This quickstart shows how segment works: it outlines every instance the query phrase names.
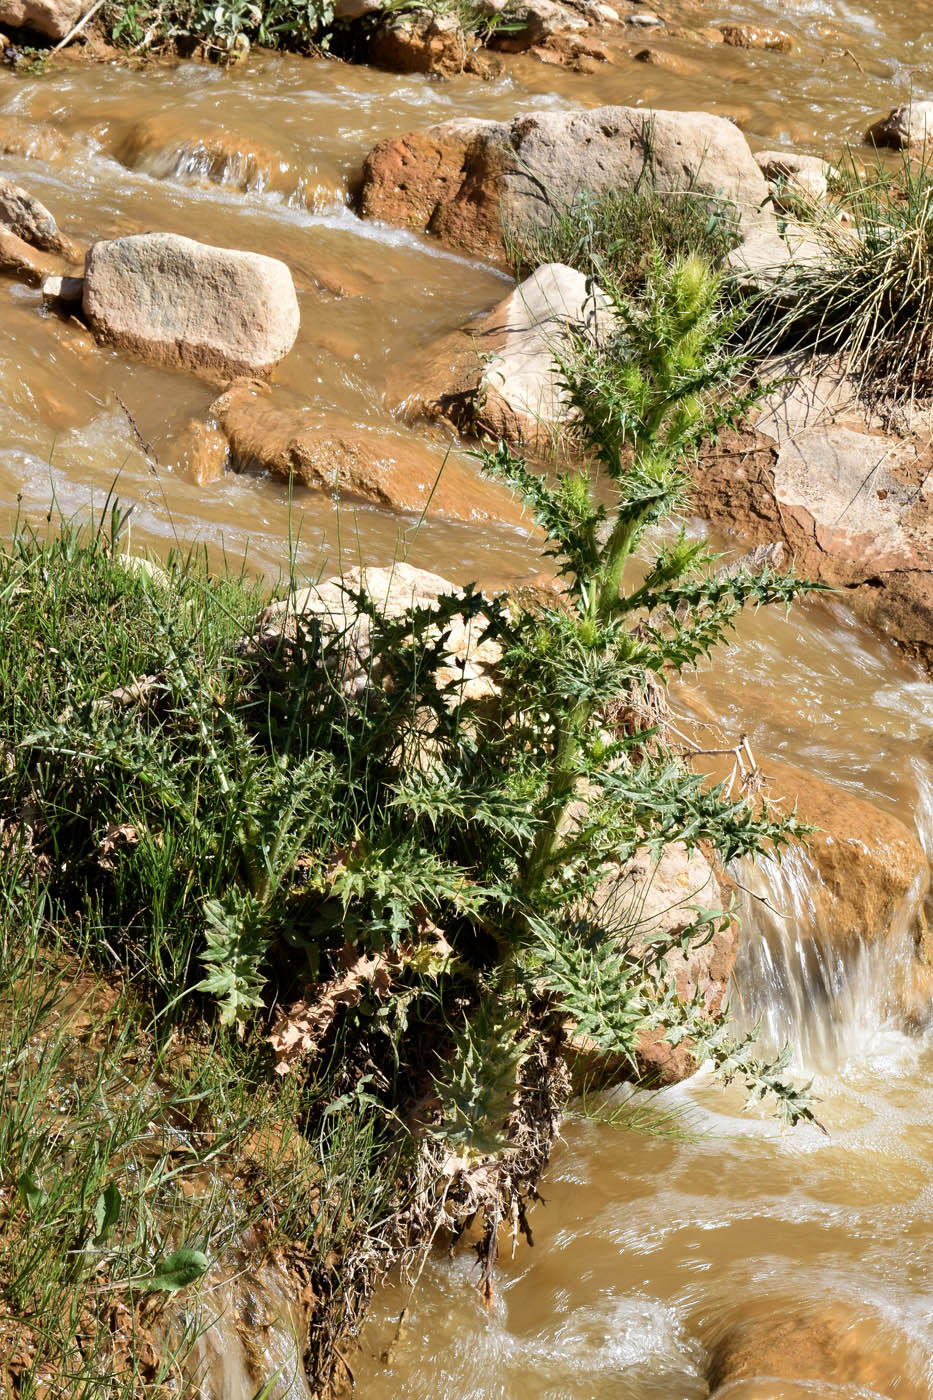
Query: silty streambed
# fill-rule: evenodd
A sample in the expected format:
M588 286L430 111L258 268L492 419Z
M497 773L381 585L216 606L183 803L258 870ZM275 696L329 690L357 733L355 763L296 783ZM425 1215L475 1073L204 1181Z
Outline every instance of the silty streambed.
M725 1329L756 1313L813 1321L853 1307L874 1367L862 1390L807 1393L908 1396L933 1394L933 1310L927 1292L932 1260L933 1045L921 1022L908 1027L885 1018L885 982L897 974L893 955L818 968L803 953L814 930L812 872L797 864L762 888L786 917L776 929L753 903L738 989L774 1038L795 1041L802 1073L813 1076L828 1137L810 1128L787 1135L702 1077L667 1095L677 1132L656 1138L570 1121L533 1218L537 1247L501 1264L496 1308L487 1316L471 1286L470 1257L431 1260L389 1366L379 1359L406 1293L400 1285L382 1294L355 1366L363 1400L431 1396L433 1400L706 1396L706 1354ZM396 437L399 455L423 445L384 405L398 395L397 364L503 295L506 279L404 232L360 224L345 198L363 156L376 139L458 114L504 117L529 108L620 102L710 110L735 117L754 143L832 152L911 90L922 98L933 8L924 3L895 18L862 1L802 0L791 9L757 2L736 11L680 6L693 26L737 20L783 28L798 40L791 54L665 43L698 66L693 77L618 58L595 74L578 75L519 58L499 80L438 83L317 61L260 57L233 74L191 65L143 71L80 67L43 78L0 77L0 172L28 186L78 238L157 228L275 254L292 266L302 305L302 336L277 375L277 388L318 424L346 423ZM350 508L262 477L232 475L204 489L170 466L176 435L215 395L211 387L104 354L39 307L39 294L5 281L0 507L41 517L53 499L66 514L100 505L112 484L133 510L134 547L202 540L213 553L243 554L272 578L284 569L289 535L306 570L365 559L382 565L405 549L411 561L460 579L529 578L539 564L523 531L428 521L418 529L374 507ZM695 688L733 733L747 732L757 755L784 757L897 814L929 841L932 812L929 748L933 685L835 604L752 618ZM221 1333L205 1346L205 1395L251 1396L251 1370ZM155 476L115 398L119 393L164 466ZM280 1334L269 1355L271 1371L287 1353Z

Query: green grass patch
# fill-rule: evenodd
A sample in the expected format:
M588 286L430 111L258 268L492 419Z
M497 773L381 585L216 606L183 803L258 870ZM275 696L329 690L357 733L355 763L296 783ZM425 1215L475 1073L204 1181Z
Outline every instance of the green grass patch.
M708 197L690 191L666 193L654 190L649 181L644 187L599 194L581 192L568 207L553 207L548 221L505 229L506 254L517 276L524 277L540 265L551 262L564 263L588 275L607 277L630 295L643 289L654 258L659 254L667 264L694 254L701 257L714 268L720 268L739 241L736 220L727 205L713 205Z

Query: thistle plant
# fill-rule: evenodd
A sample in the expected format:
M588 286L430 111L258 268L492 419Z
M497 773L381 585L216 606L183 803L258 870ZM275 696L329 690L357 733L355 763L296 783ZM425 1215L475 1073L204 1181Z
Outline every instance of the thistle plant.
M621 796L626 745L608 745L598 722L608 702L631 693L649 675L663 684L715 648L745 606L789 602L814 586L787 573L741 571L724 580L709 571L716 561L702 541L688 541L683 530L652 562L638 582L624 589L623 578L649 528L677 515L690 497L685 465L724 424L738 420L754 400L755 390L735 387L744 366L730 348L731 323L720 310L720 280L698 256L680 259L667 269L655 255L642 296L631 300L610 277L605 285L616 327L601 345L581 336L559 363L584 464L548 483L503 443L483 455L485 471L518 490L546 534L566 587L562 606L522 620L507 636L524 686L535 692L550 732L543 739L552 756L535 839L524 864L522 884L527 893L540 889L578 842L563 843L559 834L569 805L584 779ZM753 851L761 840L781 837L781 827L760 828L746 812L705 803L700 788L687 774L668 767L664 780L668 799L693 809L688 835L713 840L725 860ZM610 509L592 500L591 483L597 473L610 482L614 498ZM646 790L644 820L649 818L653 799Z
M647 563L638 554L650 531L681 511L689 498L686 466L705 441L747 409L755 394L741 380L742 364L730 348L733 326L721 311L720 280L700 258L687 256L668 267L655 255L642 293L633 299L605 277L615 328L597 344L581 336L559 363L582 465L547 480L502 442L482 454L486 472L518 490L544 531L565 587L559 603L535 610L490 609L489 632L502 644L508 712L495 736L484 730L485 751L498 744L526 779L533 836L512 854L511 885L493 925L500 955L490 995L530 1001L546 992L557 1020L583 1031L602 1052L621 1057L634 1073L639 1035L661 1025L675 1041L690 1033L700 1055L733 1064L736 1044L691 1005L675 998L664 960L672 941L644 939L632 905L613 910L598 893L610 863L619 866L646 846L658 855L671 842L710 843L723 864L801 835L793 817L768 818L692 773L659 736L613 734L606 717L614 701L639 694L648 677L663 685L715 649L745 606L789 602L813 586L793 575L741 570L723 579L703 541L688 541L683 529ZM745 1051L745 1079L753 1096L773 1093L789 1121L811 1116L805 1097ZM680 939L682 949L707 940L724 915L701 909ZM612 490L610 506L593 499L596 478Z
M699 907L677 939L645 931L631 887L605 898L606 873L677 843L712 847L723 864L798 835L793 817L770 818L693 773L658 732L614 724L613 709L708 657L746 605L789 602L812 585L772 571L719 574L702 542L661 530L688 502L687 464L701 443L748 405L715 273L692 256L667 267L657 255L634 298L601 276L614 318L598 344L578 340L560 363L579 463L547 479L501 443L484 451L485 470L514 487L536 515L564 585L561 596L533 607L464 586L393 616L360 585L335 614L297 619L271 637L255 626L257 595L243 580L212 580L189 561L174 561L164 581L143 581L120 567L116 541L67 533L52 546L24 537L0 561L0 626L10 641L0 664L0 749L11 756L0 776L0 820L18 825L47 862L50 916L70 927L99 930L88 950L111 964L115 955L148 987L166 1022L217 1005L224 1026L270 1035L280 1074L314 1073L324 1104L365 1102L396 1151L406 1104L432 1102L425 1129L460 1162L514 1143L514 1105L574 1030L635 1073L639 1039L648 1029L683 1038L781 1100L790 1118L807 1116L806 1102L672 988L666 954L707 941L727 915ZM454 628L498 645L495 684L479 699L466 689L448 653ZM348 688L364 636L367 673Z

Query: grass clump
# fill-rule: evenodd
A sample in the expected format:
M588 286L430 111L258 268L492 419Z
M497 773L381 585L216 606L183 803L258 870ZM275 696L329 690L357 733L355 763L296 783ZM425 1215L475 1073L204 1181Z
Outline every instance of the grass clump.
M104 25L113 43L137 52L166 47L188 49L199 45L206 56L234 63L248 53L251 46L305 52L326 46L335 20L333 0L237 0L168 0L133 0L125 5L106 0L103 13Z
M657 254L668 264L695 254L705 260L714 270L720 269L740 239L736 219L728 204L712 206L709 197L688 191L659 192L649 182L631 189L618 189L599 194L583 191L565 208L552 208L549 220L505 229L507 257L517 276L524 277L544 263L561 262L589 275L598 263L601 272L627 293L637 293L643 288Z
M813 214L806 227L812 243L795 266L781 275L779 293L765 291L746 306L745 334L754 353L760 356L791 349L836 357L870 400L928 398L933 391L933 166L927 153L919 159L906 155L896 164L878 158L864 171L850 152L835 164L831 202Z
M656 253L637 296L606 278L618 328L597 347L580 341L562 367L586 461L545 481L501 443L483 463L522 496L543 529L565 585L563 598L532 608L461 585L426 601L396 591L391 607L365 579L289 601L259 616L258 590L244 577L211 578L195 559L172 560L160 577L130 568L120 556L119 527L43 540L21 529L0 559L0 833L16 860L3 869L13 997L46 946L128 982L141 1012L125 1012L131 1031L107 1051L92 1099L107 1116L120 1069L132 1104L153 1096L192 1145L194 1214L175 1196L184 1172L132 1114L97 1166L87 1156L100 1134L61 1156L68 1201L87 1176L81 1203L56 1216L56 1240L98 1241L119 1192L122 1235L106 1266L132 1317L139 1285L179 1263L224 1267L244 1223L219 1182L246 1180L254 1230L302 1252L313 1297L305 1360L321 1385L338 1365L334 1339L357 1320L381 1268L483 1213L483 1287L490 1292L499 1221L523 1222L567 1095L572 1037L637 1074L639 1037L657 1027L776 1101L789 1122L812 1116L807 1099L697 1000L679 1001L665 955L706 941L729 914L698 908L688 929L664 937L641 926L641 894L618 875L636 853L704 843L724 863L801 835L793 818L772 818L695 776L638 710L639 697L711 653L746 605L787 604L809 585L770 571L716 575L713 556L680 533L633 583L628 565L652 528L685 508L689 457L743 406L716 274L696 256L666 264ZM35 1149L19 1131L2 1163L11 1235L28 1238L57 1177L37 1179ZM41 1304L22 1295L15 1258L0 1259L0 1301L29 1333L40 1330ZM19 1048L12 1061L43 1125L56 1110L57 1079L34 1067ZM48 1286L75 1292L73 1242L53 1250ZM65 1373L84 1311L56 1333L48 1364ZM260 1163L241 1168L262 1116L274 1131ZM85 1100L66 1110L68 1144L95 1110ZM600 471L612 500L593 505L590 473ZM135 1045L145 1050L136 1072L120 1067ZM197 1272L177 1285L198 1295Z

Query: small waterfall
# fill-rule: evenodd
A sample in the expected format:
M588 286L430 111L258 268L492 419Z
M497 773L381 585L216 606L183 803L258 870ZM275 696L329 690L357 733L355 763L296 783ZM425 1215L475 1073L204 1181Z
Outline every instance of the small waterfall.
M138 152L130 148L127 158L131 167L157 179L199 185L213 185L253 196L278 195L291 207L309 210L313 213L340 207L345 203L345 190L323 181L312 171L298 168L281 154L223 135L209 136L187 139L163 146L155 145Z
M796 1063L807 1070L830 1071L863 1052L873 1036L886 1027L904 1025L916 1011L918 967L913 935L924 893L922 881L907 893L889 928L873 942L834 932L829 894L810 855L804 846L793 846L779 862L771 857L741 862L735 873L742 892L740 911L742 933L731 998L732 1013L745 1029L760 1023L761 1048L772 1054L790 1042Z
M302 1363L307 1322L301 1296L301 1282L273 1260L243 1259L238 1275L211 1284L175 1318L171 1342L178 1347L181 1335L189 1339L190 1345L182 1345L185 1375L195 1388L200 1400L269 1400L314 1400Z

